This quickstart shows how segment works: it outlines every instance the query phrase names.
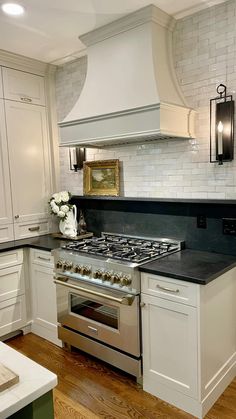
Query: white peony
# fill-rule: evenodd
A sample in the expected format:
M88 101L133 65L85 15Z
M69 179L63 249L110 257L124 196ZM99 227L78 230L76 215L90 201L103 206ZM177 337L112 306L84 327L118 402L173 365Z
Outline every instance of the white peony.
M58 204L57 206L54 202L54 205L51 205L52 211L56 214L58 214L59 210L60 210Z
M61 202L61 198L60 194L57 194L56 198L54 198L56 203L56 204L60 204Z
M61 200L64 202L68 202L69 200L69 195L67 191L62 191L60 194Z
M61 218L65 217L65 212L60 210L57 214L60 218Z
M62 205L61 207L61 211L64 211L62 212L67 213L69 211L69 207L66 205Z

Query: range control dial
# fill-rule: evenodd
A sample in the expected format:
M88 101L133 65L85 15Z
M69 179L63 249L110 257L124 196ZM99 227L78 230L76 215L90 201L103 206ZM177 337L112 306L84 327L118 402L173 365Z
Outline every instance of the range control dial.
M64 261L61 259L59 259L56 264L56 268L58 269L62 269L62 267L65 261Z
M132 282L131 275L123 275L121 278L121 282L122 286L130 286Z
M111 279L112 273L113 272L105 271L102 273L102 278L101 276L102 281L109 281Z
M69 271L71 270L73 266L72 262L64 261L62 265L63 272L64 271Z
M99 269L95 271L93 275L94 278L97 279L101 279L103 276L104 270L101 270Z

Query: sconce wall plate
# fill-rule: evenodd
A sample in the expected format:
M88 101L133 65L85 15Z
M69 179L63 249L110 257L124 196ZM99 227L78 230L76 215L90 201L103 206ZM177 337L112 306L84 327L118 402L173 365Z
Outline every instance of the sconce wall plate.
M70 170L73 171L77 172L79 170L83 169L83 163L86 159L86 150L85 148L77 147L70 147L69 150L69 154Z
M220 95L210 100L210 162L213 163L223 164L223 162L232 161L234 157L234 103L232 95L227 95L226 90L226 85L220 84L217 88L217 93Z

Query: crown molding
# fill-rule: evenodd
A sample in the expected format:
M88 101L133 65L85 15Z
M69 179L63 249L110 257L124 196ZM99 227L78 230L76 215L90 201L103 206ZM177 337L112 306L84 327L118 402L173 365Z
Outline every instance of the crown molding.
M79 38L87 47L119 34L120 33L125 32L146 23L153 22L167 28L172 31L174 27L175 23L175 19L160 9L153 5L150 5L145 7L107 24L101 27L80 36Z
M12 68L40 75L53 74L56 70L56 66L48 63L43 62L27 57L7 51L3 50L0 50L0 65L3 66Z

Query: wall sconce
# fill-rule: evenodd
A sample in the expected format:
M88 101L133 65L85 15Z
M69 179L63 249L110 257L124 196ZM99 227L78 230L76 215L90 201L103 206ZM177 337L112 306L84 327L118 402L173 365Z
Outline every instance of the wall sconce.
M70 170L77 172L79 170L83 169L83 163L86 159L86 149L84 148L76 147L72 147L70 148L69 149L69 156L70 166Z
M227 89L225 85L221 84L216 89L219 96L210 100L210 162L213 163L218 162L219 166L220 165L227 161L232 161L234 157L234 102L231 95L227 95Z

